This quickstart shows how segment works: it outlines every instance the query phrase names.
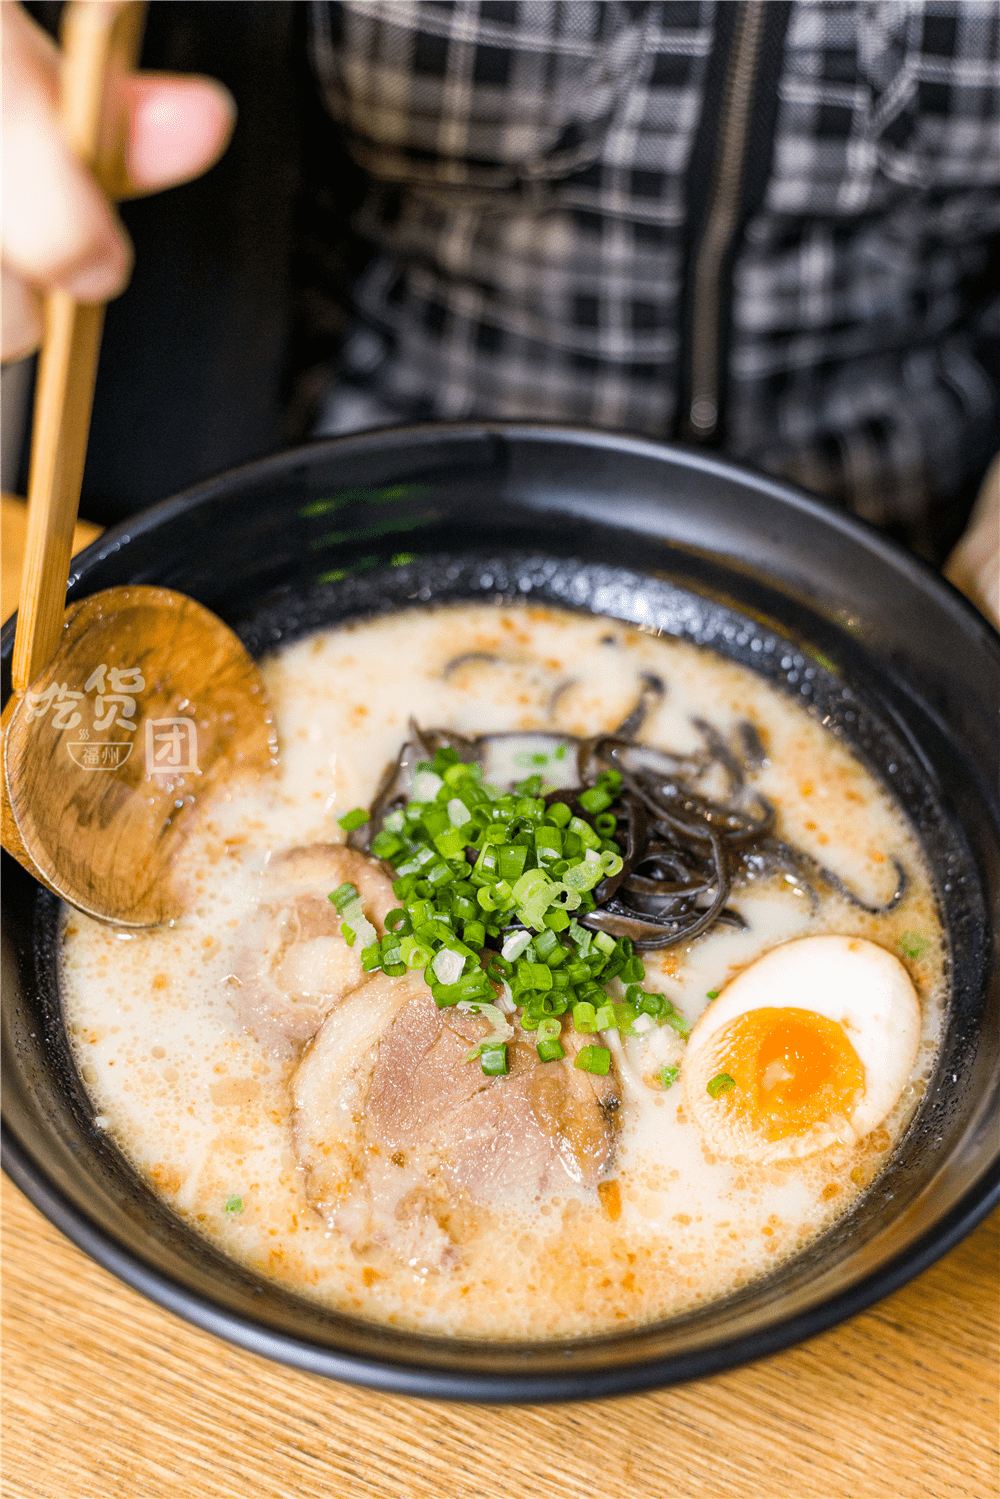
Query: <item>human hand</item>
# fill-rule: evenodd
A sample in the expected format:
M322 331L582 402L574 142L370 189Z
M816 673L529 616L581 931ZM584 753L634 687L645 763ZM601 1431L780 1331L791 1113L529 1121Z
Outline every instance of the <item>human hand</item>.
M947 560L944 570L945 576L971 600L994 625L1000 628L1000 454L987 472L965 532Z
M2 32L2 166L3 224L0 233L0 272L2 276L2 360L14 360L32 352L41 339L41 297L59 287L81 302L101 302L118 295L129 281L132 247L117 213L63 139L58 120L59 54L51 40L13 0L0 0ZM196 178L214 164L227 146L235 119L235 104L225 87L212 79L145 72L130 74L122 83L128 126L126 169L133 196L149 193Z

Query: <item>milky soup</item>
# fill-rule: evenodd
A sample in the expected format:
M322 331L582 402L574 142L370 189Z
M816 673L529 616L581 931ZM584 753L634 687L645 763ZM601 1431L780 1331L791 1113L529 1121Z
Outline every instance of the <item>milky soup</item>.
M427 1332L493 1339L572 1337L665 1319L738 1289L791 1257L870 1189L917 1105L931 1071L945 1002L947 954L929 875L913 830L884 787L805 706L735 662L617 621L541 607L470 605L419 608L315 633L261 663L280 731L281 766L273 785L233 791L208 809L182 854L191 908L173 927L132 934L64 913L60 982L67 1025L97 1121L177 1215L252 1272L344 1313Z

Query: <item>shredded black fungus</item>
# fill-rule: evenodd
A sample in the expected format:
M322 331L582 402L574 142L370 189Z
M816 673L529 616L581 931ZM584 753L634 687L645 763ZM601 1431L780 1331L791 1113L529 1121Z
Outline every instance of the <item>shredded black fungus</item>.
M531 736L576 747L578 785L549 791L546 802L566 801L575 815L592 820L577 798L596 784L602 771L617 770L622 776L621 794L607 811L617 820L612 836L622 855L623 869L594 888L595 910L581 918L581 925L632 941L637 950L661 949L697 937L717 924L745 928L743 916L726 904L732 892L758 880L783 876L805 891L815 911L824 888L870 915L885 914L900 904L908 884L907 872L895 856L896 889L882 906L865 903L842 879L803 850L775 836L776 810L747 780L767 760L758 729L747 720L738 725L730 742L715 727L699 717L693 720L704 746L692 754L678 754L636 742L646 718L666 690L660 678L644 673L636 705L614 732L584 738L539 730ZM350 836L350 845L367 851L390 811L405 806L417 762L431 759L440 746L453 747L463 760L483 764L490 742L522 734L466 736L445 729L421 728L411 719L410 738L385 773L371 805L369 822ZM726 780L725 801L707 796L697 785L718 767Z

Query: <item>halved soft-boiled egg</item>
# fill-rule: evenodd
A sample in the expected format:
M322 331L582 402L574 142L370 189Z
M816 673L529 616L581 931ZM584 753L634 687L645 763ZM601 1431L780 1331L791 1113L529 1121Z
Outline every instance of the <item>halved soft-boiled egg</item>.
M905 967L895 956L871 941L849 936L815 936L790 941L772 949L737 975L703 1014L692 1031L682 1069L685 1106L712 1152L724 1158L770 1162L810 1154L838 1142L854 1145L889 1115L909 1078L917 1053L921 1025L920 1002Z

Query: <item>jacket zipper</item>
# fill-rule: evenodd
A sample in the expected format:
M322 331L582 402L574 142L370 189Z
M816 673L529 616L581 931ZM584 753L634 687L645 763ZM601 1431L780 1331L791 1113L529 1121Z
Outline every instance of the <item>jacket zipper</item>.
M743 177L750 123L759 71L767 0L741 0L735 20L722 98L704 227L697 245L692 270L689 397L682 428L684 436L704 443L715 436L719 423L722 278L740 217Z

